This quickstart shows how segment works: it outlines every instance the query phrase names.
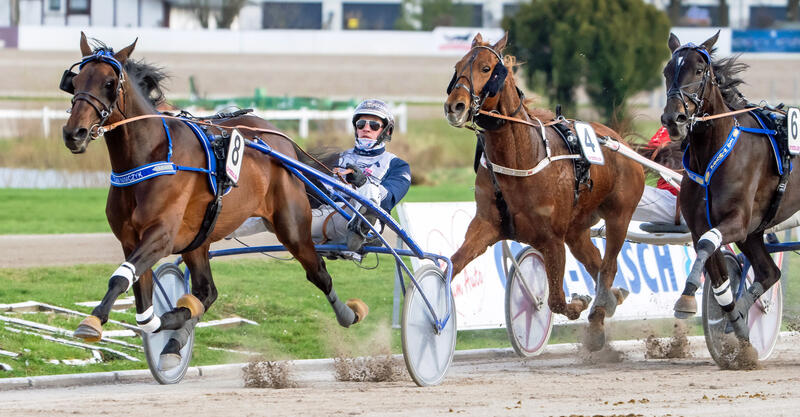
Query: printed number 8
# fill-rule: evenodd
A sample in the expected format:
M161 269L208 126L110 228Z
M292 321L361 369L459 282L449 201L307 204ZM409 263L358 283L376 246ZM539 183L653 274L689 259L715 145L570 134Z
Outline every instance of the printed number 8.
M232 151L232 158L231 160L234 165L238 165L240 156L241 145L242 139L241 141L241 136L236 135L234 138L235 142L234 143L234 147Z

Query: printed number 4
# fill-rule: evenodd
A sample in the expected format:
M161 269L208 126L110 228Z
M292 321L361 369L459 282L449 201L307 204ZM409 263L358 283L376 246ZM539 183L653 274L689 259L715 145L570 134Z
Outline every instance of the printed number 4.
M595 150L596 151L594 143L591 139L590 131L589 133L588 130L584 129L583 135L584 139L584 144L586 148L590 148L594 154Z

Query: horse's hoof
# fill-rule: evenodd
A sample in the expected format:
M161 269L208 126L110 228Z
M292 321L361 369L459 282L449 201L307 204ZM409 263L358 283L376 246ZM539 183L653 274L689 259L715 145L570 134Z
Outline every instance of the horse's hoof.
M203 314L205 310L203 305L201 301L197 298L191 294L187 293L177 300L176 307L184 307L188 309L191 313L191 318L195 318L199 317Z
M734 320L729 320L729 324L731 327L736 337L741 341L749 343L749 328L747 324L747 318L742 316L741 316Z
M364 303L361 299L354 298L347 300L346 305L351 308L356 315L355 321L352 323L355 324L364 320L369 313L369 309L368 305Z
M674 316L679 319L684 319L689 318L695 315L697 311L697 304L696 300L694 296L685 295L681 295L675 304L674 309Z
M622 304L627 297L630 293L630 291L626 289L622 288L615 287L611 289L611 290L617 301L617 304Z
M605 345L605 335L604 330L602 325L596 326L590 323L590 324L584 337L583 343L587 350L591 352L596 352L602 350Z
M86 342L94 343L101 340L102 336L102 325L98 317L90 315L88 316L82 321L74 332L74 337L82 339Z
M174 353L163 353L160 355L159 366L159 371L168 371L175 368L179 366L181 361L181 355Z
M577 300L583 303L583 307L582 307L581 311L586 309L587 308L588 308L591 303L592 299L592 297L588 295L579 295L575 292L572 296L571 302Z

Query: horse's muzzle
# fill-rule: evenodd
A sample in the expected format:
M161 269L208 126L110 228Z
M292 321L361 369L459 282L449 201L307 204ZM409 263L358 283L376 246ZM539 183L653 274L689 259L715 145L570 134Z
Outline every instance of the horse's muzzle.
M467 105L460 101L454 102L456 103L445 102L444 107L445 116L448 121L452 126L457 127L463 127L467 122L469 118L469 114Z
M671 140L682 140L688 134L688 118L684 112L672 112L670 113L663 113L661 117L661 122L668 132Z
M89 130L85 128L81 127L72 128L64 125L62 129L62 134L65 145L72 153L77 154L85 152L89 141Z

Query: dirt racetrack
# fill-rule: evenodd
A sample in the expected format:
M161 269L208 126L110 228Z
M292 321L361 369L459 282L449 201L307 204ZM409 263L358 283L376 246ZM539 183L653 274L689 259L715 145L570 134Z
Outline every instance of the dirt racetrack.
M756 371L721 371L710 361L700 338L693 340L694 358L671 360L644 360L643 342L629 342L621 362L611 363L594 360L572 348L526 360L501 355L493 360L485 357L457 360L441 386L418 388L406 377L395 383L338 382L328 378L300 380L297 388L279 389L245 388L238 373L187 380L173 386L161 386L152 381L133 383L8 391L0 392L0 416L84 415L191 416L205 415L224 416L266 415L275 416L371 416L412 415L515 416L556 415L759 416L797 415L797 406L800 402L800 351L796 347L800 336L790 335L780 340L772 358Z

